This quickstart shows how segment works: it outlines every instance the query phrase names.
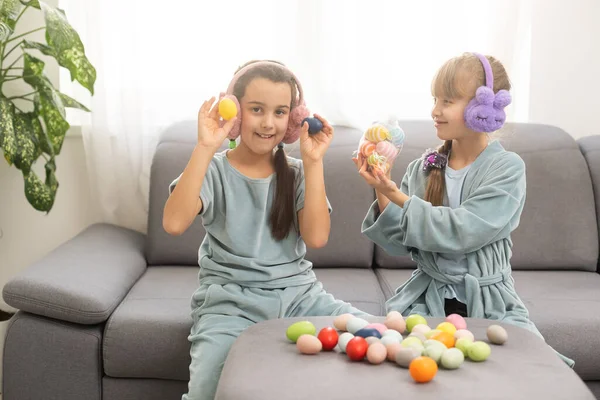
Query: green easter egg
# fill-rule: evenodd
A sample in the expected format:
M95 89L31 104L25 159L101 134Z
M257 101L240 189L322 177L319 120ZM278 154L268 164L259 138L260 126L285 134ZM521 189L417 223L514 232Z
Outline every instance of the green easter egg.
M418 314L414 314L409 316L406 318L406 328L409 333L411 332L414 327L415 326L419 324L427 325L427 323L426 319L422 316Z
M463 354L464 356L468 356L468 348L474 343L468 338L459 338L455 343L455 348L459 349Z
M301 335L306 334L315 336L316 332L316 327L311 322L307 321L302 321L291 324L286 331L286 335L289 340L295 343Z
M409 336L402 341L401 344L403 347L407 347L416 345L421 346L423 345L423 342L417 337L413 336Z
M425 348L422 354L424 356L430 357L431 358L439 365L443 354L446 350L446 348L442 343L442 346L431 345Z
M433 346L442 348L443 350L447 349L447 348L444 343L441 342L437 340L429 339L423 343L423 344L425 348L431 347Z
M460 367L464 361L464 353L460 350L455 348L451 348L444 351L441 357L441 364L444 368L449 369L456 369Z
M477 341L470 345L467 350L469 359L477 362L484 361L490 356L491 352L491 347L486 343L481 341Z

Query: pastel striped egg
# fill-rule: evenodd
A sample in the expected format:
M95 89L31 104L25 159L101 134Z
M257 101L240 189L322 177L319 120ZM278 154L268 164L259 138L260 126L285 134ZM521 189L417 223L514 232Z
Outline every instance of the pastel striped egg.
M405 137L405 134L403 130L399 127L394 127L394 128L390 130L390 134L392 143L396 146L398 147L402 145L404 141Z
M378 166L382 165L386 163L386 159L382 156L375 152L368 157L367 161L369 165L374 166Z
M364 157L368 157L374 152L376 148L376 144L367 140L365 140L360 144L359 151Z
M386 140L391 139L390 133L389 133L388 129L381 125L377 124L372 126L368 128L365 134L365 139L372 142L377 143Z
M377 142L376 149L377 153L382 156L386 157L386 160L392 160L397 156L399 152L398 149L392 142L388 141L383 141L378 143Z

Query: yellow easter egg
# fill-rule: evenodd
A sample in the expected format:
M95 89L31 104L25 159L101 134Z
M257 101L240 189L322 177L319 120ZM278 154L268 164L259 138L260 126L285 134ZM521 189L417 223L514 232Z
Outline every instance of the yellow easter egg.
M457 330L455 326L452 323L448 322L441 322L436 328L436 329L441 331L446 332L451 335L454 336L454 335Z
M381 125L377 124L370 127L365 133L365 139L369 141L374 143L378 143L385 140L390 140L391 138L390 134L388 129Z
M235 104L231 99L227 98L223 98L219 103L218 108L219 113L224 120L229 120L233 118L237 115L237 108Z

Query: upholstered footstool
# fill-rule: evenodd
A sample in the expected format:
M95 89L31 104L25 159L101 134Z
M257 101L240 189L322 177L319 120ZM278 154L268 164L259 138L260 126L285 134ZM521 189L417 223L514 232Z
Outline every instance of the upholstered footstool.
M509 324L501 324L508 333L508 341L502 346L492 345L492 353L486 361L478 363L466 360L458 370L446 370L441 368L430 383L418 384L411 377L408 370L388 361L378 365L371 365L367 361L355 362L339 351L321 352L315 355L304 355L299 353L295 345L286 339L286 328L295 321L308 320L314 323L318 332L322 327L333 326L333 317L309 317L266 321L248 328L235 342L224 365L215 400L286 400L329 399L333 400L376 399L411 399L426 400L459 399L463 400L476 399L542 399L595 400L594 396L577 374L565 364L546 343L529 331ZM486 330L492 321L477 319L467 319L468 329L474 333L476 340L487 341ZM433 327L444 320L440 318L429 318L428 323ZM376 317L367 319L371 322L383 322L385 318Z

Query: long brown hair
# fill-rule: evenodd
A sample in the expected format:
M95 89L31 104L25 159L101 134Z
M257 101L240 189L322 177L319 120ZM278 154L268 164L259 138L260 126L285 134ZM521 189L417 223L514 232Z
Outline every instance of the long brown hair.
M276 183L274 199L270 215L270 225L272 234L275 239L279 241L285 239L288 235L294 224L295 219L296 175L295 171L288 163L287 156L282 146L279 146L274 156L274 167L276 175ZM276 65L260 65L247 71L244 75L240 77L234 86L233 93L237 98L240 103L245 93L246 88L253 79L260 78L267 79L275 83L289 83L291 89L292 99L290 111L296 106L297 90L297 86L292 74L285 68L281 68ZM261 60L253 60L241 66L238 70L250 64L257 62ZM284 64L271 60L267 60L277 64L284 66Z
M448 60L437 72L432 82L431 90L434 97L454 99L459 98L474 98L477 87L485 85L485 74L481 62L477 56L471 53L465 53L462 55ZM429 172L424 199L435 206L443 205L445 190L445 170L434 168ZM496 93L500 90L511 90L511 84L507 73L503 65L494 57L486 56L491 66L494 79L494 92ZM437 151L448 156L452 148L452 140L446 140Z

